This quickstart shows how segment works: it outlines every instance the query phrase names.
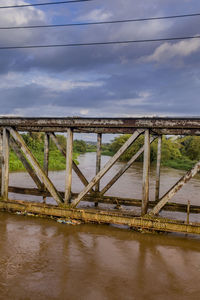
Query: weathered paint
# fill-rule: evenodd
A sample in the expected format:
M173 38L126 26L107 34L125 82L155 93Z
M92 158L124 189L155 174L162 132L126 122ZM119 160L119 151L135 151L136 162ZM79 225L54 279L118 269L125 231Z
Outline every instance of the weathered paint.
M157 215L164 206L179 190L193 177L200 171L200 162L197 162L194 167L183 176L181 178L168 192L164 195L156 205L150 212L149 215Z
M97 136L97 143L96 158L96 175L100 172L101 166L101 151L102 139L102 135L100 132ZM98 192L99 192L100 185L100 181L98 181L95 187L95 191Z
M189 220L190 210L190 201L188 201L187 208L187 224L189 224Z
M145 146L141 147L135 155L120 169L113 178L109 181L105 187L101 190L100 195L104 195L113 185L131 166L144 151L144 147ZM152 138L151 136L150 143L151 143L158 137L154 136Z
M43 166L44 172L48 177L49 161L49 152L50 142L50 138L48 133L45 133L44 136L44 162ZM46 202L46 197L43 197L43 201ZM44 188L45 190L45 187Z
M156 180L155 197L155 201L158 201L159 200L160 188L160 176L161 160L161 154L162 140L162 136L159 136L158 138L157 153L157 157L156 174Z
M149 180L150 162L150 133L148 128L146 131L145 129L144 146L144 150L143 169L143 175L142 190L142 194L143 196L142 201L141 214L142 216L146 214L148 209L149 195Z
M18 145L12 137L10 137L10 145L13 150L18 158L22 163L25 168L35 183L39 190L41 190L43 189L43 185L39 178L29 163L26 159L24 155L22 154Z
M133 143L143 131L144 130L137 130L124 144L117 152L106 164L100 171L91 181L88 185L79 195L72 203L72 207L76 207L78 204L83 198L91 189L92 187L96 185L96 184L109 170L114 164L121 156Z
M70 129L68 129L67 134L67 143L66 160L66 172L65 189L65 202L66 204L71 202L71 196L72 178L72 166L73 148L73 131Z
M48 189L52 196L55 200L59 204L63 202L63 200L61 196L59 194L51 181L46 175L35 158L34 157L31 152L26 145L21 135L11 127L9 127L5 130L8 130L17 143L21 150L24 154L28 160L38 176L38 177L42 179L45 186Z
M127 213L123 213L118 211L112 211L93 209L79 209L61 208L61 207L44 204L40 204L31 202L19 201L0 201L0 210L5 211L15 212L20 211L20 212L37 214L40 216L69 218L83 221L83 222L87 223L91 222L101 224L115 224L126 225L132 227L143 229L148 229L156 231L169 232L175 232L195 234L200 234L200 223L193 223L187 224L181 221L171 220L159 218L154 218L138 217L126 212Z
M185 212L188 213L200 213L200 206L196 206L172 203L167 203L170 198L189 180L200 170L200 162L189 172L178 181L163 197L155 206L155 202L148 201L149 187L149 180L148 176L149 170L150 139L150 134L179 134L200 135L200 118L123 118L119 119L115 118L17 118L0 118L0 130L7 134L7 142L9 141L9 131L13 138L11 138L11 145L14 150L23 163L39 189L33 189L14 187L8 187L8 159L9 148L4 152L2 163L6 162L7 168L3 164L3 169L6 176L2 177L4 193L2 192L5 201L8 199L8 191L30 195L40 195L44 197L53 196L59 205L63 202L64 192L58 192L48 177L46 173L48 163L47 148L45 145L45 160L44 171L39 165L24 142L18 131L42 131L51 136L51 137L63 155L67 154L67 161L72 163L67 165L67 177L66 181L68 181L65 197L68 203L71 196L74 200L71 207L76 207L81 200L85 201L130 206L142 206L142 216L147 212L147 207L153 208L151 212L151 216L140 218L141 224L137 225L138 217L129 214L127 221L127 213L121 210L115 211L102 211L97 209L92 211L94 218L97 222L121 224L139 227L143 227L145 223L153 220L153 228L157 227L158 219L152 218L152 215L157 214L162 209ZM98 133L98 138L103 133L133 133L131 137L100 171L100 138L98 141L97 160L98 172L91 182L88 182L83 174L72 160L72 142L67 141L71 151L65 151L59 144L54 132L66 132L66 130L76 132L89 132ZM133 162L144 150L143 195L142 200L103 196L104 192L120 177ZM145 129L145 144L144 149L141 148L136 154L114 177L99 194L99 181L134 141ZM86 187L79 195L71 193L70 181L72 167L80 179ZM167 227L163 231L187 232L190 224L187 216L187 227L183 229L181 221L171 227L172 221L168 221L161 219L162 226L167 223ZM159 199L160 157L161 145L159 146L160 141L158 141L157 175L156 184L156 199ZM87 215L88 213L89 221L94 221L90 211L70 208L64 211L71 217L72 213L79 215L80 211ZM44 181L45 190L40 180ZM93 188L96 187L96 194L94 194ZM58 207L53 207L57 210L62 209ZM146 227L151 228L150 222ZM175 229L178 223L179 230ZM84 221L84 216L80 218ZM198 229L200 224L196 224ZM125 216L126 220L122 220ZM25 206L29 204L22 204ZM136 225L129 225L134 223Z
M1 131L0 134L0 193L1 195L1 191L2 179L2 157L3 143L3 139Z
M86 132L94 132L95 129L100 129L102 133L120 132L133 132L134 129L143 128L148 128L155 131L155 133L164 134L170 134L170 130L174 130L174 134L191 134L193 131L193 134L200 134L200 118L133 118L81 118L77 117L69 118L37 118L1 117L0 120L0 127L15 126L16 130L20 131L24 131L26 130L31 131L38 130L43 131L47 131L51 132L53 127L53 131L57 132L61 132L66 131L66 128L73 128L74 131L83 132L85 128Z
M84 175L73 160L72 163L72 167L74 171L77 175L78 177L85 186L87 186L89 182L87 180ZM54 133L50 133L50 136L53 142L54 142L58 149L65 158L66 158L66 153L65 148L64 150L62 146L59 142L55 134Z
M5 127L3 130L3 142L2 159L2 177L1 194L2 198L6 200L8 199L8 193L9 175L9 143L10 135L7 129Z
M109 196L98 196L97 194L94 194L90 195L86 195L82 201L91 202L95 202L107 204L113 204L127 206L137 207L141 207L142 200L136 199L125 198ZM9 192L14 193L27 195L42 196L51 197L50 193L47 191L42 191L35 188L28 188L9 186ZM171 202L166 204L163 208L163 210L171 211L176 212L182 212L186 213L187 211L187 207L189 207L185 204L177 203L171 203ZM199 214L200 212L200 206L194 205L190 205L190 213ZM149 201L149 208L153 208L155 206L155 202L153 201ZM78 197L78 193L72 193L72 198ZM64 198L64 192L59 190L59 194Z

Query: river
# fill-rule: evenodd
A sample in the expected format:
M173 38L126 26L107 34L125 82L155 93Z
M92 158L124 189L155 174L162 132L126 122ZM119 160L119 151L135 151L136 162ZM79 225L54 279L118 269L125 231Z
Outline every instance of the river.
M91 225L80 225L76 226L60 224L52 220L19 216L4 213L0 213L0 299L84 299L89 300L120 299L199 299L200 289L199 283L200 277L200 237L172 234L163 235L141 234L117 226ZM141 198L142 166L136 162L106 194L126 197ZM181 191L175 196L174 201L184 203L190 200L192 204L199 204L200 178L197 176ZM185 172L162 167L161 178L161 195ZM80 167L89 180L94 175L95 153L88 153L79 157ZM12 173L10 177L10 184L14 185L34 187L28 176L24 173ZM64 189L64 172L51 172L50 175L58 189ZM102 186L121 167L122 163L117 163L102 181ZM73 192L81 191L82 186L74 174L73 179ZM151 199L153 199L154 189L155 168L151 169ZM110 158L102 156L102 165ZM16 195L16 199L24 199L21 195ZM42 199L36 198L39 202Z

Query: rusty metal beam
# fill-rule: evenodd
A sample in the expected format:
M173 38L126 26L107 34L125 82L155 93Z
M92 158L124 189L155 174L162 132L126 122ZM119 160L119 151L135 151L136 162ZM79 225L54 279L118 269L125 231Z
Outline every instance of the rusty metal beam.
M72 167L74 171L83 184L83 185L87 186L89 182L87 180L84 175L73 160L72 163ZM50 137L57 147L58 149L65 158L66 158L66 153L65 148L64 150L62 146L59 142L55 134L53 133L49 133Z
M138 217L130 213L126 212L113 211L90 209L67 209L56 206L49 205L30 202L20 201L0 201L0 210L3 211L15 212L20 211L20 212L36 214L40 216L53 217L69 218L83 221L85 223L91 222L101 224L117 224L144 229L148 229L157 231L170 232L175 232L195 234L200 234L200 223L194 223L186 224L181 221L171 220L159 218L146 218Z
M157 152L157 156L156 173L156 180L155 197L155 201L158 201L159 200L160 188L160 176L161 160L161 154L162 140L162 136L159 136L158 139Z
M148 208L149 196L149 181L150 163L150 132L148 128L146 131L145 129L144 146L144 150L143 169L143 176L142 189L142 193L143 197L142 200L141 215L144 216L147 212Z
M131 134L138 128L130 127L99 127L101 128L95 127L79 127L73 128L72 126L74 134L75 133L94 133L99 134L97 133L108 134ZM155 128L151 128L151 133L155 135L188 135L190 136L195 135L200 136L200 129L183 129L185 128L175 129L161 128L159 129ZM49 133L49 132L53 133L55 132L60 133L64 133L67 131L67 127L61 127L57 126L51 127L37 126L39 127L27 126L22 126L18 125L17 128L18 131L27 132L45 132ZM3 127L0 127L0 131L2 131Z
M154 216L152 215L157 215L165 205L180 189L192 178L200 171L200 162L197 162L194 167L183 176L181 178L160 200L150 212L149 215Z
M97 143L96 158L96 175L100 172L101 166L101 153L102 139L102 135L100 132L97 136ZM95 186L95 192L97 192L98 193L100 189L100 182L99 180ZM98 206L98 202L96 202L95 204L96 208Z
M1 195L4 200L7 200L8 198L8 194L9 176L9 144L10 136L9 132L5 127L3 130L3 141L2 158L2 178L1 191Z
M48 133L45 133L44 138L44 163L43 168L46 175L48 176L49 162L49 152L50 142L50 138Z
M43 185L39 178L29 163L21 152L18 146L18 145L12 137L10 137L10 145L13 150L18 158L22 163L25 168L35 183L39 190L41 190L43 189Z
M141 207L141 205L142 201L138 199L122 198L121 197L105 196L100 197L97 195L86 195L83 200L83 201L90 202L97 202L98 200L98 203L110 204L136 207ZM51 197L50 193L47 191L42 191L38 189L34 188L28 188L20 187L8 186L10 187L8 189L10 193L14 193L18 194L27 195L40 196ZM163 208L163 210L175 212L180 212L187 213L187 209L188 205L186 204L175 203L169 202ZM194 205L190 205L190 213L199 214L200 212L200 206ZM154 201L149 201L149 207L152 208L156 205ZM72 193L72 198L78 197L78 193ZM64 192L59 190L59 194L64 198Z
M51 132L53 127L53 131L62 132L68 128L73 128L76 133L76 129L80 132L86 130L89 132L94 132L94 130L101 130L102 133L109 132L117 132L121 130L124 132L127 132L134 129L143 128L148 128L152 130L159 130L155 133L165 134L169 134L171 129L178 134L184 134L184 132L188 131L188 133L194 131L198 134L200 134L200 118L133 118L80 118L76 117L72 118L37 118L1 117L0 120L0 127L15 126L16 130L20 130L24 131L27 130L32 131L36 130L45 131L47 130ZM162 129L162 133L158 131Z
M144 146L142 146L134 156L119 170L116 174L107 184L101 191L100 194L101 196L105 194L113 185L131 166L144 151ZM154 136L152 138L151 136L150 143L151 143L158 137Z
M3 137L1 131L0 133L0 195L1 193L2 179L2 158L3 144Z
M109 170L114 164L121 156L133 143L141 134L144 131L141 128L134 132L134 133L124 144L117 152L106 164L101 170L91 181L79 195L72 203L71 207L76 207L78 204L82 199L97 183Z
M63 203L63 199L62 198L59 194L51 181L46 175L33 155L26 145L22 137L17 131L10 127L7 128L7 129L17 143L21 150L23 152L27 159L28 160L35 171L38 177L41 178L45 186L49 191L52 196L57 203L59 204Z
M73 158L72 160L73 154L73 131L70 129L68 129L67 134L67 143L66 160L66 171L65 188L65 203L68 204L71 202L71 196L72 178L72 168Z
M48 133L45 133L44 136L44 161L43 166L44 172L48 177L49 165L49 154L50 142L50 138ZM43 201L46 202L46 197L43 197Z
M186 128L182 127L184 128L175 129L167 128L152 128L151 131L152 134L163 135L179 135L192 136L197 135L195 136L200 136L200 129L196 128L189 128L191 129Z
M192 128L196 128L200 129L200 118L164 118L156 117L158 118L153 117L145 118L81 118L77 117L59 118L32 118L10 117L0 117L0 126L16 126L20 125L21 127L32 126L39 126L50 127L54 126L63 127L97 127L102 128L107 127L111 127L115 128L119 127L148 128L169 128L177 129L186 128L190 129Z

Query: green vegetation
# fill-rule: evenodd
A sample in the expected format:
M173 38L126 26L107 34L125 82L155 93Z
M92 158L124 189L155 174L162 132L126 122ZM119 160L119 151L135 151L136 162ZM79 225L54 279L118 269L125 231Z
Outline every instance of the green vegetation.
M94 142L86 142L86 152L96 152L96 143Z
M43 166L44 152L44 134L38 133L33 133L29 134L22 134L23 138L40 165ZM66 161L64 157L57 148L55 144L51 141L50 142L49 167L49 170L64 170L66 167ZM10 160L9 165L10 171L23 171L25 170L23 164L18 159L15 153L11 150L10 153ZM86 146L85 142L75 140L74 143L73 159L78 163L77 158L80 153L84 153L86 150ZM57 135L57 139L58 139L60 144L65 148L66 148L66 139L64 135Z
M163 137L162 142L162 165L178 169L189 170L194 165L196 161L200 160L200 137L196 136L189 136L187 137L168 137L170 138ZM22 134L24 140L41 166L43 166L44 152L44 134L40 133L30 133L26 134ZM52 141L50 143L49 170L64 170L66 166L66 162L63 156ZM102 154L113 156L131 135L125 134L117 137L110 143L102 144ZM78 163L77 159L78 155L87 152L96 152L96 142L85 142L81 140L74 140L73 151L73 159ZM127 151L121 156L121 161L127 161L144 145L144 137L142 134ZM10 154L10 171L23 171L24 169L23 165L18 159L15 153L11 149ZM157 154L157 139L151 145L151 163L155 163ZM57 135L57 139L64 149L66 149L66 137L63 135ZM143 161L143 156L141 154L137 161Z
M167 166L178 169L189 170L200 158L200 137L196 136L190 136L186 137L168 137L170 138L163 137L162 142L162 165ZM106 155L114 155L124 143L131 135L125 134L126 135L121 135L115 138L110 144L104 145L103 154ZM128 150L121 156L121 161L128 161L143 145L144 141L144 137L140 136ZM151 144L151 162L154 163L156 162L157 150L157 140ZM137 161L143 161L143 156L142 154Z

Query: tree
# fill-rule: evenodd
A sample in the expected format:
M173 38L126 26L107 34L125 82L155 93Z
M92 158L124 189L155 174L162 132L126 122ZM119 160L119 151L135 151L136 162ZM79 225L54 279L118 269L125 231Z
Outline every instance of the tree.
M86 147L87 147L86 143L82 140L74 140L73 147L74 152L83 153L87 152L86 151Z
M169 160L173 160L181 158L181 154L180 150L181 146L178 140L174 140L170 138L163 137L162 148L162 160L165 161ZM144 137L145 136L141 135L126 152L122 155L121 159L122 161L126 161L130 159L144 144ZM115 138L111 144L110 145L110 150L113 154L117 152L123 144L127 141L130 136L129 134L125 134ZM156 141L151 144L151 161L155 161L157 156L157 141ZM142 161L143 159L143 155L140 155L140 156L137 161Z
M181 143L183 146L182 153L186 156L192 160L200 160L200 137L198 136L192 136L188 137L182 138Z

